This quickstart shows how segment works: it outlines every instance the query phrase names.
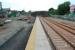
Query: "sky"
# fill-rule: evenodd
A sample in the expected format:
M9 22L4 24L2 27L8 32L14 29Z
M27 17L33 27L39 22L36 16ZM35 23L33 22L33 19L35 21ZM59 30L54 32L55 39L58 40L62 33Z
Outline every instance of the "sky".
M75 3L75 0L0 0L1 3L2 1L2 7L5 8L10 8L12 10L21 10L30 11L28 10L35 11L39 11L37 10L41 11L45 11L49 9L50 8L55 8L56 9L58 5L66 1L70 1L71 3L71 4L75 4L74 1Z

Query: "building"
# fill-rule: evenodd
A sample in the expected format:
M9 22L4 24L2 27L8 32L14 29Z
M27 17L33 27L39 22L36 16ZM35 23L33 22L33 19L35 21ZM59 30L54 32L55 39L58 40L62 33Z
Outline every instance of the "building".
M2 8L2 2L0 2L0 11Z
M70 11L71 13L75 13L75 5L70 5Z
M6 17L8 17L8 14L10 14L10 8L3 8L2 11L3 11L3 15Z

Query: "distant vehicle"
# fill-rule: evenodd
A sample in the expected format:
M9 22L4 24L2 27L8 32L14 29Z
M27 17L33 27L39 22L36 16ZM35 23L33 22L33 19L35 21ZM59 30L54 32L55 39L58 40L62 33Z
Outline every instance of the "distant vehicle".
M20 18L17 20L28 20L28 18Z
M29 17L24 17L17 19L20 20L30 20L32 18L28 16Z
M13 21L8 19L4 21L6 22L4 23L9 23Z

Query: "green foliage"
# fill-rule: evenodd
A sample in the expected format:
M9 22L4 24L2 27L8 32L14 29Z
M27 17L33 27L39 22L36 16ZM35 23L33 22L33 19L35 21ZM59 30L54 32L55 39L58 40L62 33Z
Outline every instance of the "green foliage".
M58 14L57 13L57 10L53 8L50 8L48 12L48 14L49 16L54 15Z
M36 16L40 16L44 17L48 16L48 11L34 11L36 12L32 12L31 15L35 17Z
M22 9L21 14L24 15L25 13L24 9L23 11Z
M55 12L54 8L50 8L49 11L49 15L52 14L54 14L54 10Z
M56 11L54 8L50 8L48 12L49 16L52 15L62 15L69 14L70 4L70 2L69 1L65 2L59 5Z
M59 15L63 15L67 13L69 13L70 6L70 2L66 1L68 2L65 2L59 5L57 10Z

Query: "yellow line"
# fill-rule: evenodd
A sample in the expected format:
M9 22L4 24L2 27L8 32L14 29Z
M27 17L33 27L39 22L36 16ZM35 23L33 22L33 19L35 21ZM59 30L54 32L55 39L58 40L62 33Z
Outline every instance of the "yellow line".
M32 31L30 36L26 47L25 50L35 50L35 39L36 35L35 37L36 29L36 24L34 24Z

